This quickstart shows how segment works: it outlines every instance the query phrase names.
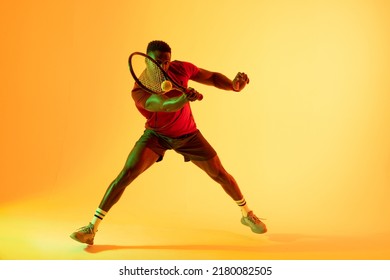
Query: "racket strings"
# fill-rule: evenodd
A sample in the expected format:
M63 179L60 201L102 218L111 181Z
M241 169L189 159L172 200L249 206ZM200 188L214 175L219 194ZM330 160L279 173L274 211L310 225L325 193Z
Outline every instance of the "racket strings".
M146 63L146 67L139 76L138 79L142 84L145 87L151 91L157 93L163 93L163 91L161 87L162 82L166 80L164 75L160 68L156 66L156 64L151 61L147 59Z

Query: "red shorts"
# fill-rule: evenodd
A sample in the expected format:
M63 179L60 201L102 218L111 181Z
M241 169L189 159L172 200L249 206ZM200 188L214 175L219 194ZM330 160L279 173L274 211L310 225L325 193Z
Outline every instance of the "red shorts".
M172 138L161 135L154 131L155 130L146 129L144 133L136 143L134 149L142 149L146 147L150 149L160 156L157 162L162 160L166 150L171 150L171 149L184 156L184 161L201 161L208 160L212 158L218 154L216 152L203 136L199 130L189 134L182 136L178 138Z

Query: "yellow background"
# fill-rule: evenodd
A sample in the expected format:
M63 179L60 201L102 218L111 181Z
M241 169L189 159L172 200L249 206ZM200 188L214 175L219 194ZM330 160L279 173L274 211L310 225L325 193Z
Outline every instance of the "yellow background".
M129 93L134 83L128 71L127 58L132 51L144 51L149 40L159 39L170 43L173 59L186 60L206 69L220 72L232 78L239 71L247 72L251 82L242 93L224 92L210 87L190 84L205 95L204 101L191 103L198 127L217 151L225 167L237 180L251 208L265 219L270 232L263 236L255 236L239 224L240 212L223 190L192 164L186 163L175 152L168 152L163 162L155 165L133 183L102 223L100 243L116 244L115 231L130 225L149 228L145 232L133 229L140 236L152 236L145 243L171 243L172 229L196 243L197 237L211 245L232 233L237 246L263 243L282 242L266 255L235 253L228 250L214 253L213 258L322 258L353 257L353 253L337 254L338 246L346 240L388 240L390 229L389 217L390 173L390 89L389 68L390 1L303 0L177 1L57 1L41 0L37 1L8 1L0 3L1 53L1 160L0 215L3 225L14 230L1 233L3 243L0 258L68 258L71 254L54 253L56 246L82 248L67 237L70 233L90 220L107 186L119 172L130 150L143 131L144 119L135 108ZM299 242L293 250L282 245L312 236L329 236L338 242L318 246L334 248L333 252L301 252ZM175 253L161 256L145 253L142 258L203 258L199 247L196 255ZM390 258L379 242L369 255L362 252L357 257ZM76 258L138 258L132 255L85 255L81 252ZM130 228L124 244L131 242L133 233ZM15 245L31 248L28 254Z

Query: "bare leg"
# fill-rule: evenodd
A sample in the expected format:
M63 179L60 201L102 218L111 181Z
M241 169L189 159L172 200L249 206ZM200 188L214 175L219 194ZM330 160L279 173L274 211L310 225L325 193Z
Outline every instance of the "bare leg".
M99 206L99 208L107 212L120 198L127 186L132 182L142 173L146 170L154 163L159 159L159 155L154 152L148 148L144 148L140 149L135 146L130 153L128 157L124 167L120 173L117 177L109 186Z
M243 215L241 219L242 224L251 228L252 232L260 234L267 232L266 225L251 211L249 209L237 184L235 180L230 174L226 172L221 163L218 156L216 156L210 160L204 161L191 161L196 165L206 172L210 177L221 185L225 191L241 208ZM241 207L239 203L243 203Z
M244 198L235 179L226 171L222 165L218 155L217 155L210 160L204 161L191 161L196 165L203 170L215 181L220 184L225 191L233 200L238 201Z
M86 243L93 246L95 235L97 231L98 227L106 212L108 212L111 208L120 198L127 186L139 175L147 169L158 160L159 156L149 148L143 147L135 146L128 157L124 167L118 176L109 186L91 222L86 226L79 229L71 234L70 237L75 240L82 243Z

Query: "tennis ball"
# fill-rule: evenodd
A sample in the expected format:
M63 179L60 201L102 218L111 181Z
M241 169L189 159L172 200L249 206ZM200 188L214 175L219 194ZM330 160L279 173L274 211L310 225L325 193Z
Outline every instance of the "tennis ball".
M171 82L167 80L165 82L164 80L161 84L161 89L165 92L170 91L172 88L173 87Z

